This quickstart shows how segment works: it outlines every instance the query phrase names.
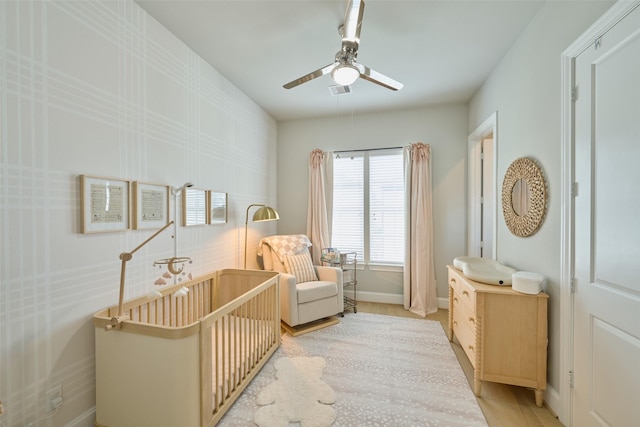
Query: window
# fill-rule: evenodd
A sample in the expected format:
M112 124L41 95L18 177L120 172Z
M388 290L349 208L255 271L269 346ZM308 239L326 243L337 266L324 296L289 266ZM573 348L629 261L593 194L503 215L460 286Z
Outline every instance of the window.
M364 157L363 153L356 153L352 155L341 155L334 160L333 175L333 197L332 246L339 248L343 252L357 252L359 262L364 262Z
M385 149L340 154L334 161L332 244L343 252L358 252L358 262L381 265L402 265L404 261L404 178L402 149Z

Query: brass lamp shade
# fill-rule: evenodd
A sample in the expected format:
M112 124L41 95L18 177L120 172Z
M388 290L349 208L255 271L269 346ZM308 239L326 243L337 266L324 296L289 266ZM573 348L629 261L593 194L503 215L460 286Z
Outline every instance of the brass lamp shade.
M279 215L277 211L273 208L268 206L263 206L254 213L253 218L253 222L270 221L279 219Z
M260 207L254 214L252 218L252 222L261 222L266 221L279 220L279 215L277 211L273 208L262 204L252 204L247 207L245 221L245 233L244 256L244 269L246 269L247 257L247 248L248 226L248 220L249 212L250 208L258 206Z

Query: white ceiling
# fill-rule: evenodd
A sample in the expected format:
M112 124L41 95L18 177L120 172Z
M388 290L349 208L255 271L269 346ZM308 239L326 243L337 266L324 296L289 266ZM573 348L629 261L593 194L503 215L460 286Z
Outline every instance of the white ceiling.
M321 1L293 0L162 0L136 0L139 5L277 120L332 115L340 108L355 112L390 110L469 101L499 61L542 6L542 1L491 0L449 1L421 0L366 0L358 58L358 62L403 83L405 88L395 92L361 79L352 85L352 93L335 98L327 88L334 84L329 74L289 90L284 89L282 85L303 75L332 63L341 42L338 29L344 18L347 0Z

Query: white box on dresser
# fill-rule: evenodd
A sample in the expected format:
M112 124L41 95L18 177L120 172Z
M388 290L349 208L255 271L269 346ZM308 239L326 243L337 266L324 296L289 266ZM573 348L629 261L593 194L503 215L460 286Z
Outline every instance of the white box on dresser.
M547 309L548 295L542 292L535 295L523 294L515 291L509 286L501 286L484 284L466 278L461 271L450 265L448 269L449 297L449 317L448 336L450 341L456 336L474 369L474 393L480 397L482 381L488 381L534 388L536 405L542 407L544 391L546 387L547 353Z

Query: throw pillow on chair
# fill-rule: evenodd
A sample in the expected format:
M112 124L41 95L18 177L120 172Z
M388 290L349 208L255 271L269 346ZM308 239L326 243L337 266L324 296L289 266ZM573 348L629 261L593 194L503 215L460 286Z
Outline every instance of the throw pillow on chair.
M284 264L288 273L294 275L298 283L300 283L318 280L312 261L311 257L308 251L297 255L288 255L284 256Z

